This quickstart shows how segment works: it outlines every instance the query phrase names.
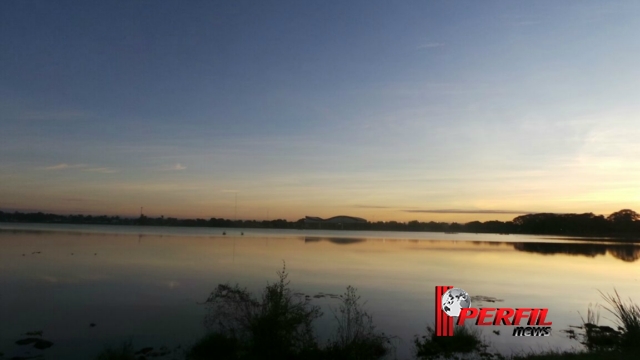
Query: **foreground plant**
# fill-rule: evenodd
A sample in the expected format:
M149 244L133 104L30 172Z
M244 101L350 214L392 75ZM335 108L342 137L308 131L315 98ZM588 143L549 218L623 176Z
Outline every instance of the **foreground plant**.
M207 312L204 323L208 331L207 335L190 348L187 354L189 360L219 359L228 360L253 360L272 359L295 360L378 360L389 354L391 349L389 337L377 331L373 323L372 316L365 311L355 288L349 286L346 292L340 297L341 303L334 315L338 325L336 334L326 346L319 346L312 323L322 315L319 307L311 304L311 298L291 291L285 265L282 270L277 272L279 280L266 286L259 298L238 285L220 284L205 302Z
M599 323L600 315L598 306L593 306L590 304L587 310L587 319L582 319L583 324L581 328L583 332L581 335L582 338L580 342L585 346L587 351L600 353L613 351L619 349L620 339L620 332L608 326L600 326Z
M611 307L603 307L609 312L615 316L617 321L618 329L620 333L620 340L619 344L620 350L629 350L640 351L640 307L636 304L634 304L630 298L628 302L623 301L615 288L614 290L615 296L610 294L606 295L600 292L601 295L609 305Z
M303 353L318 348L312 324L314 320L321 316L320 308L310 304L310 299L292 293L288 286L286 268L283 264L283 270L277 272L280 281L267 285L259 299L245 289L236 285L220 284L205 302L209 312L205 318L205 327L212 333L222 334L227 338L236 339L237 356L248 356L252 358L282 359L299 356Z
M623 301L617 291L614 288L614 294L605 294L601 292L599 293L609 306L592 305L590 304L587 311L587 319L582 318L583 325L577 328L583 330L577 337L575 331L571 330L566 330L572 338L578 339L585 346L587 353L599 355L608 358L622 354L636 353L640 352L640 307L629 299L628 302ZM607 326L599 325L600 314L599 310L601 306L603 308L615 317L612 321L617 325L617 329Z
M332 359L351 359L358 360L379 359L384 357L390 353L391 347L391 338L383 333L377 331L371 315L364 309L364 305L357 294L357 290L349 285L346 292L340 296L341 302L337 313L333 313L338 324L337 331L335 338L331 341L326 350L328 357Z
M465 326L455 326L453 336L436 336L436 331L428 325L427 330L427 334L414 339L414 344L416 357L423 360L448 359L461 359L467 357L486 359L504 359L503 355L490 353L486 350L490 347L482 338L481 333L477 328L472 328Z

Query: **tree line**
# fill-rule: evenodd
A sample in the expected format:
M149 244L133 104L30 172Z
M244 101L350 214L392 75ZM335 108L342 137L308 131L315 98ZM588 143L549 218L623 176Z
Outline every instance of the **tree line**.
M474 221L466 223L422 222L415 220L407 222L384 221L348 224L326 223L306 224L303 218L294 222L283 219L269 220L232 220L220 218L200 219L181 219L161 216L155 218L142 215L136 218L132 217L79 215L63 215L38 212L33 213L11 212L0 212L0 222L15 223L46 223L79 224L128 225L244 228L303 229L352 230L415 231L516 234L566 235L579 236L612 236L633 237L640 236L640 215L633 210L623 209L608 216L596 215L592 213L572 214L538 213L519 216L510 221Z

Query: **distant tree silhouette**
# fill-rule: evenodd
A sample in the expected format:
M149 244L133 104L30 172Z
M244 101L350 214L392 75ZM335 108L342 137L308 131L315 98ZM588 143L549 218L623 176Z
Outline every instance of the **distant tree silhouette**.
M576 235L603 234L608 232L611 228L610 223L601 215L597 216L592 213L576 214L566 214L541 213L537 214L529 214L517 217L512 221L516 227L518 232L536 234L572 234Z
M613 213L606 219L615 223L629 223L640 220L640 214L632 210L628 209L624 209Z
M602 215L596 215L592 213L569 214L540 213L523 215L506 222L496 220L483 222L474 221L463 224L440 222L422 222L414 220L408 222L382 221L351 224L336 224L326 223L322 224L322 230L363 230L408 231L458 232L510 234L508 233L588 236L615 236L629 238L640 237L640 215L631 209L624 209L610 215L606 218ZM284 219L277 219L268 221L248 220L232 220L219 218L201 219L182 219L161 216L156 218L144 216L128 218L116 216L66 215L49 214L40 212L34 213L6 212L0 211L0 222L19 223L53 223L168 226L241 228L313 229L302 219L291 221Z
M634 211L629 209L625 209L612 213L607 219L612 225L615 230L619 232L631 232L636 230L640 230L640 215Z

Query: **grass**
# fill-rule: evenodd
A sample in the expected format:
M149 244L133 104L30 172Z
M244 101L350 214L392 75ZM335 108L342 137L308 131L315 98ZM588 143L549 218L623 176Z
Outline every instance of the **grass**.
M619 334L619 338L618 350L625 350L640 352L640 307L632 302L630 298L628 302L623 301L615 288L614 290L615 295L609 294L606 295L601 292L601 294L610 307L605 307L605 309L616 317L616 321L618 325Z
M627 302L623 301L617 291L614 288L614 294L609 294L599 293L608 305L601 307L614 316L613 322L617 325L617 329L607 326L600 326L599 323L600 316L599 312L600 306L589 306L587 313L587 319L582 319L583 323L582 327L581 342L589 353L632 352L640 352L640 308L630 300Z

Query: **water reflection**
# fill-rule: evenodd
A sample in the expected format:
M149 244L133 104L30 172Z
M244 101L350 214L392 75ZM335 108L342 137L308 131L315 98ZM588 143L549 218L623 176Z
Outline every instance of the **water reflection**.
M335 244L342 245L352 244L364 242L367 240L365 239L358 238L354 238L326 237L305 237L304 239L305 243L314 242L327 241Z
M495 335L487 329L496 347L506 352L538 346L563 350L577 345L555 331L581 321L578 311L586 311L588 303L600 300L596 290L611 291L613 286L626 296L639 300L637 260L640 256L640 246L632 244L547 242L540 236L527 243L522 237L496 235L362 232L271 232L255 235L246 230L228 231L225 237L217 230L187 229L188 234L152 234L135 227L110 227L107 233L90 232L94 227L87 226L78 231L0 231L0 349L11 356L20 335L33 330L44 330L46 339L56 344L47 350L52 358L90 358L107 343L117 343L132 336L137 346L175 346L188 343L202 335L203 308L199 305L218 283L238 283L255 292L272 280L285 259L293 290L311 295L313 303L323 306L328 320L319 320L318 327L331 326L331 308L336 306L335 294L342 294L348 284L357 287L381 330L399 337L398 359L409 358L413 336L424 332L426 324L433 324L434 285L454 285L469 291L475 304L506 307L548 307L554 323L554 336L542 339L514 339L509 335Z
M414 244L423 243L448 243L452 244L469 243L480 246L488 246L492 247L509 246L518 251L548 255L554 255L558 254L571 255L590 257L603 256L608 254L617 259L627 262L634 262L640 259L640 245L612 243L605 244L599 243L560 243L538 242L504 242L482 241L430 241L411 239L404 240L392 239L370 239L354 238L332 237L304 237L304 243L311 243L324 241L340 245L356 244L368 241L381 242L390 242L394 243L403 241Z
M635 246L625 245L616 248L612 248L607 251L613 256L626 262L634 262L640 258L640 248Z
M548 255L561 254L586 256L587 257L595 257L600 255L604 255L608 253L615 258L627 262L632 262L637 261L640 257L640 246L632 245L587 244L546 243L545 243L515 243L513 248L519 251L530 252Z

